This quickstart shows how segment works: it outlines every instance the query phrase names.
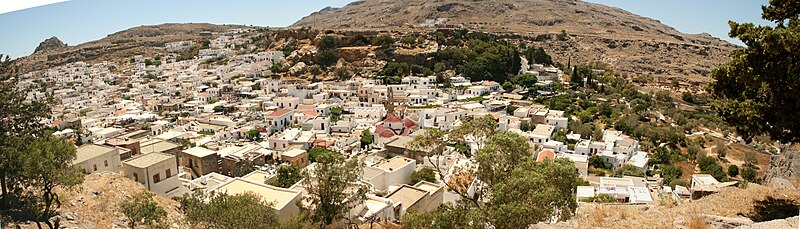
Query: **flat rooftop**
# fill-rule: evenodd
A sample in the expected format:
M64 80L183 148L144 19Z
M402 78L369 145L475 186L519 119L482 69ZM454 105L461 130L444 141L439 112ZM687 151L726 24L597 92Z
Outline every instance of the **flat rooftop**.
M232 195L240 194L248 192L252 192L262 197L263 201L274 203L273 208L277 210L282 209L289 204L293 204L291 201L301 194L301 190L285 189L258 183L239 178L234 178L234 179L220 186L215 190Z
M396 203L402 203L405 208L412 206L427 195L429 195L427 191L407 185L404 185L386 197Z
M271 178L271 176L267 173L263 171L256 170L242 177L242 179L258 183L265 183L267 179Z
M282 156L292 157L296 157L305 153L306 153L306 151L301 149L293 149L283 152Z
M129 159L124 162L125 165L131 166L139 168L146 168L157 163L175 158L175 156L167 154L161 153L151 153L147 154L143 154L140 156Z
M415 163L415 160L413 160L409 158L398 156L397 156L377 165L376 167L380 168L387 171L393 171L406 166L409 164Z
M206 148L200 147L193 147L183 151L183 153L184 153L197 157L201 158L204 157L214 154L217 152Z
M141 152L144 153L158 152L162 152L170 150L181 147L181 145L165 141L159 141L152 144L146 145L141 146Z
M75 164L83 162L89 159L97 157L115 150L115 148L104 146L97 145L93 144L87 144L76 149L76 159L72 163Z

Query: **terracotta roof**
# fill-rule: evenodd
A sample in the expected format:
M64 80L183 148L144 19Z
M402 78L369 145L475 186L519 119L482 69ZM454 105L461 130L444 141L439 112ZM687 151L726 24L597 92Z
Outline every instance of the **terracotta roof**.
M376 125L375 134L381 137L382 138L388 138L396 135L391 129L387 128L382 125L378 124L380 125Z
M285 109L277 109L268 115L266 116L273 116L277 117L282 116L290 112L291 112L291 110Z
M482 83L482 85L487 86L495 85L500 84L494 81L486 81Z
M416 122L415 122L412 120L408 118L404 118L406 119L403 119L404 126L408 127L411 126L416 126Z
M310 105L300 104L301 105L297 105L297 110L311 110L311 111L315 110L316 107L314 105Z
M304 113L304 118L309 118L319 116L320 114L319 112L309 111L305 112Z
M453 189L457 192L464 194L466 194L467 190L471 186L474 179L474 177L470 174L466 172L462 172L452 177L451 178L448 182L449 186L446 186L448 190Z
M390 115L386 116L388 117L384 120L384 122L391 123L399 123L403 121L402 119L396 116L390 114Z
M547 149L540 151L537 157L537 161L540 162L545 160L546 159L554 160L555 159L555 155L553 151L548 149Z

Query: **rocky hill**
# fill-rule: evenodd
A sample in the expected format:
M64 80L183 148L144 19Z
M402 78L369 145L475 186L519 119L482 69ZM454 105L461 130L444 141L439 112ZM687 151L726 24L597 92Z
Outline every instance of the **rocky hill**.
M116 173L105 172L107 173L97 173L85 176L84 183L71 190L62 190L58 192L62 202L59 215L52 220L59 220L64 228L127 228L127 220L123 214L117 210L119 204L134 194L146 190L144 186ZM183 215L179 209L179 204L174 200L156 195L154 200L168 212L167 218L171 228L181 228L186 226L182 224ZM18 225L22 228L37 228L35 223L30 222ZM10 225L13 229L15 225Z
M23 73L37 70L41 70L56 66L79 61L93 62L106 60L118 62L128 60L135 55L155 56L164 52L162 48L165 43L177 41L192 40L198 41L205 38L199 34L204 31L215 32L223 32L233 28L243 28L247 26L231 25L219 25L203 23L191 23L187 24L167 24L144 26L139 26L111 34L101 39L74 46L66 46L56 47L55 43L59 40L51 38L43 42L34 54L17 59L18 70Z
M656 20L640 16L618 8L575 0L475 0L471 1L439 0L434 1L422 0L396 1L392 0L368 0L353 2L341 8L326 8L300 19L293 26L325 29L348 30L418 30L439 23L433 27L462 28L498 33L507 33L527 36L555 54L555 59L565 63L570 60L574 63L601 61L611 64L623 72L675 76L699 76L706 79L711 68L726 60L728 53L737 47L707 34L685 34ZM569 35L566 39L555 39L555 35L560 34L562 30Z
M44 52L47 51L54 50L68 46L56 37L54 36L52 37L47 39L40 43L35 50L34 53Z

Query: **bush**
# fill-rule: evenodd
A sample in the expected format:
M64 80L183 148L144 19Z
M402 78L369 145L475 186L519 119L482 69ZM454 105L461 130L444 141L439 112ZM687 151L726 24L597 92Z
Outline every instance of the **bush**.
M616 203L618 202L617 199L610 195L606 194L599 194L586 200L587 202L600 203Z
M613 166L613 165L605 161L601 158L600 157L595 155L596 156L591 156L589 159L589 165L595 168L602 169L610 170Z
M732 177L734 177L738 176L739 172L739 170L738 166L734 165L730 165L728 168L728 175Z
M748 167L741 171L742 178L747 181L749 182L753 182L756 180L757 172L753 169L749 167Z
M338 61L339 58L338 53L334 50L322 50L318 51L315 57L316 57L316 62L321 65L324 66L330 66Z
M389 48L395 43L395 39L392 36L388 35L380 35L373 40L372 43L373 46L380 46L381 49L385 49Z
M682 171L677 167L673 165L668 165L661 168L661 175L663 179L663 184L670 184L673 182L678 180L678 178L682 176Z
M425 167L421 169L413 172L411 176L411 184L415 184L421 181L436 182L436 173L433 169Z
M597 176L606 176L606 170L596 168L592 167L589 167L588 170L589 173L594 174Z
M614 171L614 176L617 177L630 176L641 177L645 177L646 175L644 171L642 169L629 164L625 164Z
M319 50L323 50L334 49L338 48L341 44L341 38L334 36L323 36L316 42L316 46L317 46Z
M308 153L309 157L309 160L312 162L316 162L319 157L324 154L340 154L341 156L341 153L324 148L321 148L316 147L309 149Z

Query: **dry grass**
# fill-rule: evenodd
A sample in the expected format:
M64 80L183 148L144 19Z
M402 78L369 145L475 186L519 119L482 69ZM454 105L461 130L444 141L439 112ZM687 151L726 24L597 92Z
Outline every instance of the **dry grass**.
M601 204L595 204L590 207L592 209L589 213L588 219L589 218L590 225L598 227L603 227L606 221L606 218L610 217L609 216L609 214L605 205Z
M670 228L682 226L688 228L708 228L704 215L710 215L735 218L752 212L756 201L763 200L770 196L780 199L800 200L800 190L781 190L755 184L749 184L746 190L734 187L724 188L718 193L710 195L701 199L678 205L668 198L662 198L657 206L600 205L601 204L583 205L578 209L578 213L574 219L581 228Z
M708 227L703 217L697 214L693 214L686 222L686 227L689 229L707 229Z

